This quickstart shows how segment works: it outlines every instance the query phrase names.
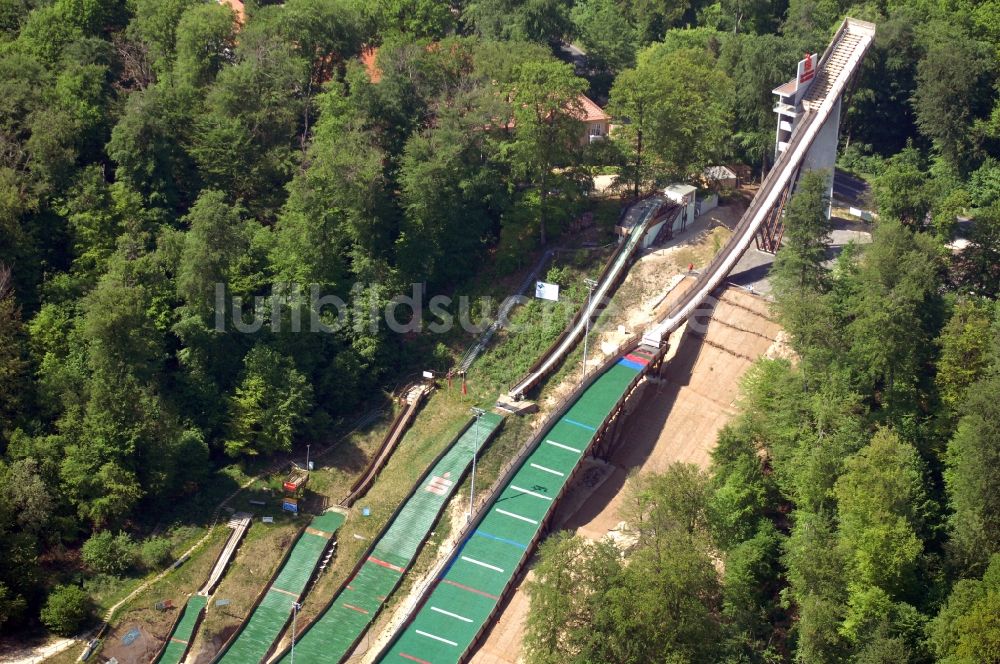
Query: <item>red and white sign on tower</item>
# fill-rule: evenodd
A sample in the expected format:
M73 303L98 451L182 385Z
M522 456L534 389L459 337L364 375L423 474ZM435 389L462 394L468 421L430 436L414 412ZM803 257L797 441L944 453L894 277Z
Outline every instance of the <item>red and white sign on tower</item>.
M796 91L801 88L815 77L817 65L817 54L807 54L804 59L798 62L796 82Z

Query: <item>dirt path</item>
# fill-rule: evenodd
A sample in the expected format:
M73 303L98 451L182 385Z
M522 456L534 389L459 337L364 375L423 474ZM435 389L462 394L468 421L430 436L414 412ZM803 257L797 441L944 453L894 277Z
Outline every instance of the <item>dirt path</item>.
M73 646L77 641L77 639L71 638L63 638L14 654L0 654L0 663L7 664L39 664L47 659L63 652Z
M671 462L680 461L707 467L719 431L735 414L740 380L757 357L787 354L780 327L768 318L768 302L741 290L730 288L724 292L707 326L692 325L683 335L663 382L649 385L632 408L616 447L610 455L607 466L596 465L583 476L590 486L573 486L574 499L564 501L556 513L555 523L590 539L598 539L618 529L620 522L619 509L629 473L635 469L642 473L663 471ZM529 602L522 581L471 661L477 664L513 664L520 661L524 629L523 622L529 610ZM602 476L595 481L594 473Z

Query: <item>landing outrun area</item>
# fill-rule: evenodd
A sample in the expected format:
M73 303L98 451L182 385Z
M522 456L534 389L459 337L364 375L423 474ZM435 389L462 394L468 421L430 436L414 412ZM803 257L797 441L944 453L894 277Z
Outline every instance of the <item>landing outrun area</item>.
M293 604L299 601L313 570L334 534L344 522L346 516L337 512L327 512L313 519L296 543L287 560L261 602L253 612L234 642L216 662L228 664L248 664L260 662L285 625L291 613Z
M156 660L156 664L178 664L188 648L198 617L207 604L207 597L199 595L191 596L185 606L181 617L171 634L167 645L160 657Z
M540 443L488 508L488 512L476 529L462 544L424 605L381 661L392 663L445 664L459 661L487 620L526 557L529 546L553 506L555 499L590 445L598 429L650 358L637 350L607 369L548 430Z
M480 449L487 443L502 421L502 417L492 413L485 413L459 436L408 499L396 517L389 524L359 570L336 595L331 605L295 644L295 664L331 663L343 660L359 637L364 633L417 555L421 545L470 464L474 449ZM285 654L282 664L290 661L290 654Z

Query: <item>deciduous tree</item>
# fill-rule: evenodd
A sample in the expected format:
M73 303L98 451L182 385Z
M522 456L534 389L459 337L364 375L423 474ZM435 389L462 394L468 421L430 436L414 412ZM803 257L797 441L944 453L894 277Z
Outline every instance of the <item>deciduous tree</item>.
M932 353L932 341L942 320L939 293L940 273L939 254L932 237L915 232L895 222L883 219L875 230L873 243L865 250L858 275L859 292L852 306L852 320L847 328L851 339L851 361L865 384L883 392L882 403L893 405L894 399L908 399L913 397L918 386L924 379L922 370Z
M55 633L65 637L74 636L77 630L84 625L89 618L92 610L92 603L88 594L78 586L68 585L62 585L55 588L48 598L41 614L42 622Z
M10 268L0 263L0 398L0 421L5 423L0 429L0 440L6 437L6 430L19 415L28 391L28 363L25 354L25 338L20 311L12 286Z
M176 60L173 70L177 83L197 88L203 87L211 83L224 65L231 62L235 43L236 16L228 5L219 3L197 4L187 8L181 16L176 28Z
M282 356L263 345L257 344L244 359L245 370L229 406L229 420L225 446L226 453L232 456L270 454L280 450L290 450L293 438L299 426L303 423L312 407L312 387L290 359Z
M963 408L968 388L982 377L991 360L990 355L995 334L991 327L991 307L988 301L969 298L958 302L937 340L941 348L937 363L936 381L942 401L952 412L960 412Z
M639 57L639 64L632 74L628 69L620 75L612 88L609 106L613 115L630 119L614 135L629 160L629 171L637 189L645 177L685 179L705 166L722 152L729 121L729 106L725 100L729 79L725 74L705 62L701 54L692 50L683 49L653 58Z
M586 50L588 63L593 67L611 72L618 72L634 65L638 38L635 29L622 9L614 0L587 0L576 4L573 9L571 15L575 31Z
M585 82L574 75L571 65L550 60L539 62L525 62L519 67L510 95L512 100L515 129L515 139L503 148L515 174L532 185L539 193L538 223L540 242L544 245L547 241L546 221L550 214L548 207L554 168L567 165L571 156L579 149L584 133L580 119L584 113L579 99L585 88Z
M976 214L970 243L956 260L957 276L961 286L976 295L993 298L1000 294L1000 201Z
M959 408L963 415L947 448L945 478L952 513L949 519L953 534L953 545L965 568L975 572L983 568L992 555L1000 551L1000 481L995 470L1000 461L1000 378L994 376L983 379L969 387Z
M845 551L851 573L849 587L851 596L867 593L872 586L895 599L913 583L917 560L923 549L921 536L927 516L928 504L924 485L923 468L915 448L889 429L880 429L873 437L871 443L846 461L846 471L838 480L835 488L838 504L840 542Z
M978 152L982 135L972 128L974 120L984 116L990 112L988 76L990 56L985 45L973 39L958 25L937 21L927 25L926 38L928 42L926 55L917 66L917 87L913 97L917 125L922 133L933 141L936 149L956 169L965 170Z
M127 33L131 39L142 42L146 45L148 54L154 69L160 76L172 69L175 53L178 27L182 16L189 8L197 6L197 0L167 0L160 2L153 0L137 0L135 6L135 14L128 26Z

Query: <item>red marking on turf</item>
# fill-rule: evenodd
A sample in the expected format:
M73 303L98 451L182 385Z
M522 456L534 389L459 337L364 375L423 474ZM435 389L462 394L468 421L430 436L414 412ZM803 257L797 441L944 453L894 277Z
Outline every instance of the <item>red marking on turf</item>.
M188 645L188 642L175 637L171 637L170 641L178 643L184 645Z
M445 478L434 476L424 489L427 491L443 496L447 494L453 484L453 482Z
M275 587L272 586L270 590L285 594L294 598L298 598L298 594L294 593L290 591Z
M372 556L368 557L368 561L383 567L390 569L399 573L403 573L405 570L400 567L384 561L378 559Z
M419 664L432 664L427 661L408 654L403 652L399 653L400 657L404 658L411 661L416 662Z
M344 603L343 605L344 607L355 611L361 613L368 615L369 613L368 611L350 604Z
M646 359L635 355L630 353L625 355L625 358L631 361L638 363L642 365L646 365L650 362Z
M445 578L444 582L464 590L478 594L495 600L499 600L499 597L474 588L446 579Z

